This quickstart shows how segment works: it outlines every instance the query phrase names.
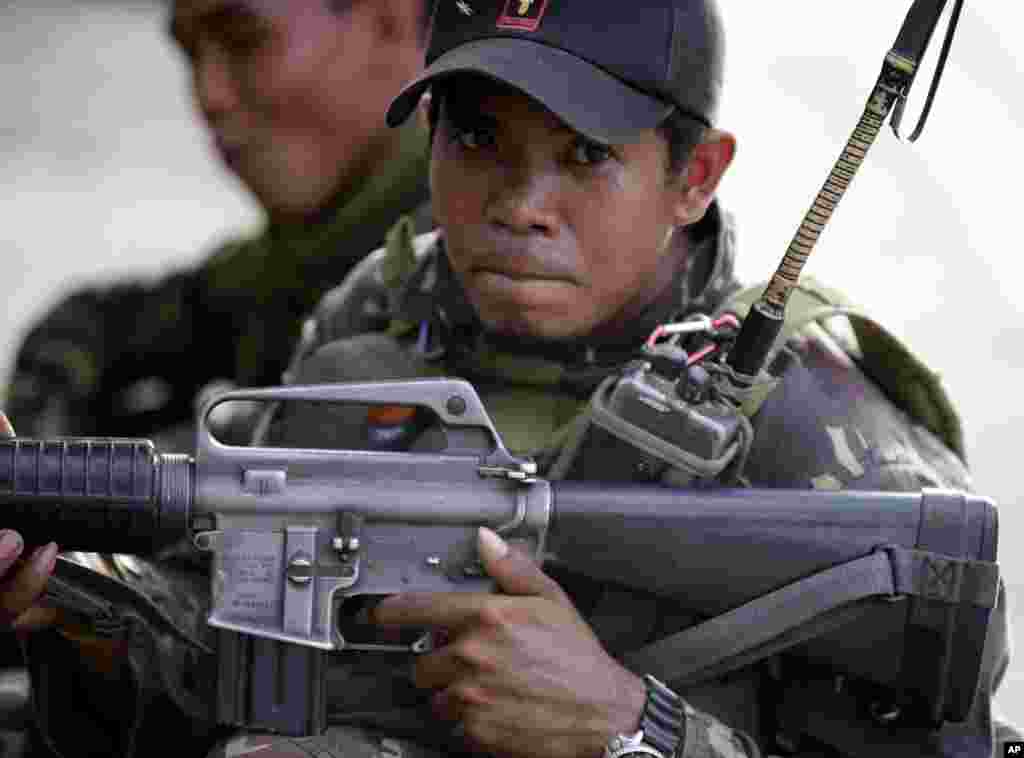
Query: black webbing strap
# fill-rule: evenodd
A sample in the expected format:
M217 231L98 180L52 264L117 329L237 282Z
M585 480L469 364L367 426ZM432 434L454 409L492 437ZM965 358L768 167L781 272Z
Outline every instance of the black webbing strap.
M995 605L998 586L998 567L993 563L952 558L926 551L886 546L858 559L830 568L770 593L702 623L662 639L624 656L623 663L638 673L651 672L676 686L683 687L716 677L745 666L836 628L869 611L873 603L905 594L954 607L966 604L989 610ZM935 582L935 576L953 576L952 582Z
M911 58L918 65L923 58L939 16L946 2L942 2L919 2L915 4L894 47L894 51ZM963 0L954 0L950 21L925 102L917 123L908 139L912 143L916 141L922 133L929 117L955 35L963 5ZM896 104L890 123L893 133L901 139L900 128L906 101L906 92Z
M933 722L941 723L946 712L965 715L969 710L975 694L990 613L995 604L998 591L998 571L995 563L983 563L992 568L988 573L961 571L962 559L977 557L995 559L995 546L977 535L995 531L970 524L966 500L956 494L927 490L922 500L922 515L916 547L936 557L920 567L905 569L914 573L918 590L910 605L904 637L905 643L900 680L931 704ZM978 602L957 602L954 598L967 594L966 598L977 598Z

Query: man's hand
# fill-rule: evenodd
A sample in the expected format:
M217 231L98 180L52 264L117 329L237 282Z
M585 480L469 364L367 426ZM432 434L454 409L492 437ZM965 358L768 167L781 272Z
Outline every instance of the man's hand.
M528 556L510 547L491 530L479 530L479 551L485 567L504 594L447 593L395 595L382 601L373 612L376 623L386 626L444 627L450 635L449 644L416 660L414 675L418 687L435 689L434 705L441 716L461 722L467 739L476 746L501 756L544 756L548 758L596 758L613 735L637 730L646 695L645 683L610 657L558 584L543 573Z
M11 530L1 530L0 535L0 626L13 628L20 631L26 631L48 625L55 621L56 610L36 605L36 601L42 593L55 565L58 549L55 543L38 547L26 561L19 561L24 550L24 542L19 534ZM5 415L0 411L0 438L14 437L14 431Z
M23 538L14 530L0 530L0 628L11 628L21 636L44 629L53 628L78 646L86 666L95 673L113 676L120 672L124 657L125 643L121 640L110 640L98 637L91 630L72 620L61 609L43 605L39 600L56 565L59 546L53 542L36 548L27 560L19 560L24 548ZM15 433L5 414L0 411L0 438L14 437Z

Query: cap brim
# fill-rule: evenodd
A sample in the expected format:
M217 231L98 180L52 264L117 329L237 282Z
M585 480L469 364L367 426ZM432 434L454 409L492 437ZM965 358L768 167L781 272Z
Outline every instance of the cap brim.
M632 141L644 130L658 126L674 110L672 105L641 92L595 66L563 50L532 41L512 38L489 38L460 45L439 57L402 91L392 102L387 113L387 124L393 127L402 123L409 117L425 90L440 79L459 73L477 73L519 89L554 113L573 129L587 137L608 144Z

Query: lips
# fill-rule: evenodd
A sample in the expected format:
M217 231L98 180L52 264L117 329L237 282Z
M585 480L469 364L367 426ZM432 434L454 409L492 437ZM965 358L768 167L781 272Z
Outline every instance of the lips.
M578 283L575 268L566 260L566 256L539 250L518 250L513 247L501 246L498 252L476 255L469 268L470 275L490 274L516 281L548 280Z
M471 273L475 275L486 274L500 276L515 281L549 280L550 281L563 281L572 282L571 278L565 274L556 272L531 270L516 270L486 266L471 268Z
M539 309L547 311L563 302L568 292L577 290L577 284L566 276L547 270L540 271L499 268L476 268L463 283L470 299L484 319L501 317L507 319L510 314Z

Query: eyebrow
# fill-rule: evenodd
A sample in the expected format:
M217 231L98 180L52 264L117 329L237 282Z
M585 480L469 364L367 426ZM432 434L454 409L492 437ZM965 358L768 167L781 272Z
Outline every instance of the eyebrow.
M492 115L476 108L466 107L449 107L444 108L448 120L456 124L461 125L471 123L476 126L485 126L495 128L500 126L500 121Z
M468 104L462 107L446 108L450 120L457 124L471 123L474 125L498 128L502 126L502 121L482 108L478 99L471 108ZM551 122L548 126L548 132L557 135L565 134L579 136L583 136L545 109L543 112L551 116Z
M233 0L229 2L223 3L214 8L202 12L191 18L187 24L179 17L174 17L168 25L167 32L172 39L181 44L186 36L186 28L222 28L227 27L243 18L253 18L259 15L246 0Z
M548 131L553 134L568 134L580 136L578 132L567 125L561 119L556 116L553 116L554 125L549 126Z

